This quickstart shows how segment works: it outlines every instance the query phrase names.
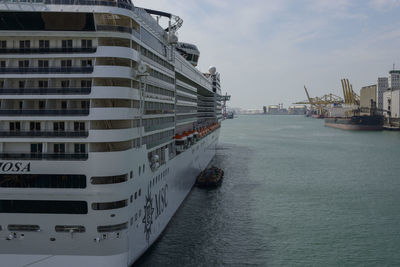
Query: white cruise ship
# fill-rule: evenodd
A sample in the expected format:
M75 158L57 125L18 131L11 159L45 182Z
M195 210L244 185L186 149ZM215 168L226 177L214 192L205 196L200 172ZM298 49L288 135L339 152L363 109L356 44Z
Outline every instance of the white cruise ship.
M132 265L159 236L191 189L199 172L206 167L214 156L222 117L220 79L214 67L205 74L196 69L200 53L195 45L177 42L176 32L183 22L180 18L167 13L139 8L129 1L55 0L10 1L2 0L0 4L0 267L77 266L116 267ZM160 16L166 16L170 25L166 30L157 23Z

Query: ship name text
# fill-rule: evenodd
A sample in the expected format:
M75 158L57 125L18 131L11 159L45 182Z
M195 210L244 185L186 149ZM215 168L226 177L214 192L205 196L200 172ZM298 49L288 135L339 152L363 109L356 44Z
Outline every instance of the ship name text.
M160 189L158 194L155 194L154 199L155 197L156 210L155 219L157 219L164 211L168 204L167 199L168 184L167 184Z
M30 172L31 170L31 163L13 162L1 162L0 160L0 172L11 172L15 173L24 172Z

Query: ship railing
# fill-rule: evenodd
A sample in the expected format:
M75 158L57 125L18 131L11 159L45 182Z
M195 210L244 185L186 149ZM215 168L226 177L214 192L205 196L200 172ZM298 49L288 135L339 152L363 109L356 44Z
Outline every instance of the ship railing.
M88 137L89 133L88 131L0 131L0 137L78 137L76 138Z
M146 132L150 132L166 128L169 128L174 127L174 122L169 122L171 123L166 123L155 125L148 126L144 126L145 133Z
M195 117L183 119L177 119L177 124L188 122L197 121L197 117L195 115Z
M53 53L95 53L97 49L95 48L1 48L0 50L0 54L24 54Z
M86 153L0 153L0 159L5 160L14 160L18 159L19 160L87 160L88 158L88 154Z
M10 73L19 74L27 74L25 73L33 74L37 73L38 74L61 73L61 74L76 73L92 73L93 71L93 67L47 67L41 68L43 67L22 67L12 68L8 67L6 68L0 68L0 74Z
M55 110L47 109L1 109L0 112L0 116L5 116L3 115L12 116L17 116L21 115L32 116L40 115L44 116L49 115L53 116L54 115L64 115L81 116L85 116L89 115L89 109L53 109Z
M145 115L158 115L169 114L173 114L175 113L174 110L149 110L147 109L144 111Z
M146 146L147 144L147 149L151 149L162 144L167 143L173 141L172 136L164 138L151 142L147 143Z
M117 7L129 10L133 12L157 34L158 34L160 38L163 38L165 32L163 28L159 25L157 23L151 15L147 13L144 9L136 7L128 1L102 1L80 0L0 0L0 3L6 4L9 3L27 3L36 4L59 5L76 5L99 6L104 6ZM136 37L140 38L140 34L134 30L133 33Z
M122 26L108 25L97 25L97 31L112 31L123 32L132 34L133 29L129 27Z
M68 87L66 88L0 88L0 95L53 95L51 94L56 95L60 94L64 95L73 94L90 94L91 92L91 88L89 87Z
M103 1L81 0L1 0L0 3L29 3L38 4L59 5L81 5L102 6L109 6L118 7L130 10L134 10L135 8L132 4L127 1Z

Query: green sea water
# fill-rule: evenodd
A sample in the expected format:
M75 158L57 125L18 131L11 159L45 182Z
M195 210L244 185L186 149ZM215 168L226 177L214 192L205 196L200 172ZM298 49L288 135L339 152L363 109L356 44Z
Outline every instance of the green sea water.
M400 132L353 132L324 127L323 121L299 116L259 116L243 116L223 122L218 149L214 164L224 169L225 175L222 186L215 190L194 189L177 213L160 239L139 261L135 266L400 266Z

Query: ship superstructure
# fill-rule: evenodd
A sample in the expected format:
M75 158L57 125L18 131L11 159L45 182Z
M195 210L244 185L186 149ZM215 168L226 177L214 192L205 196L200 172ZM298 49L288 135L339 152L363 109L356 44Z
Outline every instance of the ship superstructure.
M136 7L128 1L93 1L46 0L28 2L0 1L0 258L1 266L127 266L133 263L158 237L193 186L197 174L206 167L214 155L222 119L220 77L214 67L205 75L195 68L199 55L192 45L178 43L175 32L183 23L178 17L170 15L169 29L163 29L151 15L152 11Z

